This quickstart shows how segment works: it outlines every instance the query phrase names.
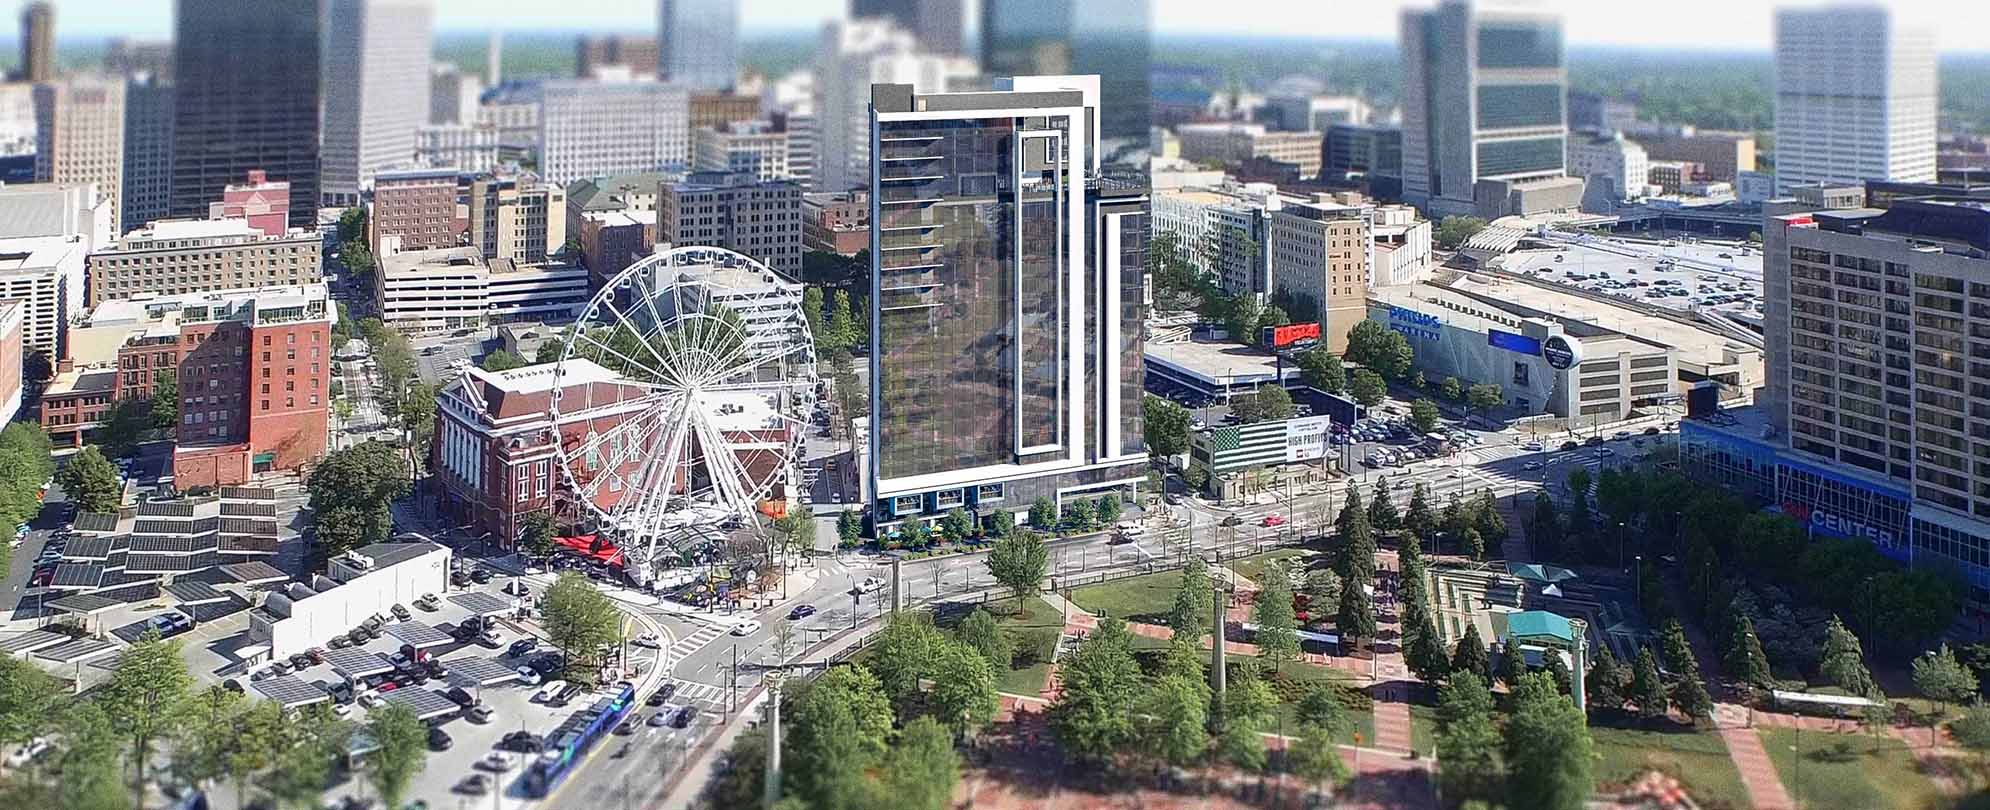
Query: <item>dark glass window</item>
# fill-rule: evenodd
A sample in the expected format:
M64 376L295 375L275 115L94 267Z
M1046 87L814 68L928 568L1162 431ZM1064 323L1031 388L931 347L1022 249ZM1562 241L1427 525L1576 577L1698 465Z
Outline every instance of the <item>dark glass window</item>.
M1482 177L1551 172L1559 170L1563 166L1564 142L1562 138L1548 137L1478 143L1478 175Z
M1499 21L1480 21L1478 28L1478 65L1482 68L1554 68L1562 65L1562 34L1559 25L1551 22Z
M1483 85L1477 88L1477 110L1478 126L1485 129L1541 126L1558 126L1562 124L1562 89L1558 85L1540 84L1536 85Z

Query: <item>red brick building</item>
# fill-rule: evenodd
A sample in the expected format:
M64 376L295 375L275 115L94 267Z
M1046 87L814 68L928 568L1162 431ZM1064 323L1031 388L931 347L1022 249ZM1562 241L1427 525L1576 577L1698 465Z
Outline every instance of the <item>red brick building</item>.
M849 256L869 246L869 214L868 193L861 191L830 193L811 193L803 195L802 209L803 229L803 246L805 250L831 252Z
M209 302L185 304L180 321L180 421L174 458L175 479L180 488L246 483L257 473L299 469L320 458L326 451L332 357L331 328L337 316L323 284L233 292L233 296L212 293Z
M225 185L221 201L209 204L209 219L246 219L251 227L270 237L281 237L287 233L290 195L290 183L286 181L269 181L264 170L249 170L244 183Z
M400 250L423 250L463 245L467 219L458 220L459 178L454 169L416 170L381 172L375 176L371 211L369 217L369 243L377 256L381 253L382 238L390 236L399 237Z

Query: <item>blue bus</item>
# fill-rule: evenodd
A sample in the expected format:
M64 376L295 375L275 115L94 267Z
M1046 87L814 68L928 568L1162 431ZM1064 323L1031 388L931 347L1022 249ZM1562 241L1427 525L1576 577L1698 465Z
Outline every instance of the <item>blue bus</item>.
M543 752L528 767L523 776L523 788L528 797L543 799L578 767L595 744L608 735L626 718L636 705L634 684L624 681L615 685L612 692L589 707L572 715L547 737Z

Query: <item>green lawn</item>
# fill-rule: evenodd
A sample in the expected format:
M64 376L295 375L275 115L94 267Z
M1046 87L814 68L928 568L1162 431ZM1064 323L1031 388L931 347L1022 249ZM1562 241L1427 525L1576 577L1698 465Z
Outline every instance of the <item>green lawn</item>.
M1060 630L1063 625L1062 612L1040 598L1032 598L1025 603L1025 613L1015 613L1013 600L1000 600L987 605L996 616L999 625L1013 637L1040 629ZM1033 696L1039 695L1048 677L1049 667L1048 663L1039 663L1031 666L998 673L998 689L1006 693Z
M1301 548L1286 548L1235 559L1224 563L1227 567L1254 583L1262 580L1266 566L1272 562L1312 556L1315 552Z
M1409 704L1412 727L1412 748L1423 755L1429 755L1434 749L1438 723L1438 710L1436 706L1417 703Z
M1165 614L1171 609L1176 593L1180 590L1181 575L1180 571L1166 571L1080 587L1070 592L1070 600L1079 607L1093 614L1146 623L1165 624Z
M1911 752L1898 739L1862 734L1809 733L1800 736L1790 729L1766 729L1759 731L1764 746L1776 766L1785 787L1802 806L1813 808L1857 807L1872 810L1921 810L1951 806L1952 802L1925 776L1921 774Z
M1715 733L1695 730L1653 731L1592 725L1590 731L1599 759L1593 772L1599 789L1622 786L1648 770L1659 770L1680 779L1692 796L1706 808L1750 808L1746 790L1722 740Z

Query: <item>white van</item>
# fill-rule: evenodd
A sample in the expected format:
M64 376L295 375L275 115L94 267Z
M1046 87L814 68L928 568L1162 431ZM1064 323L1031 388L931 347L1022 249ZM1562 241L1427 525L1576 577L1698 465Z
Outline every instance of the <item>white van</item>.
M564 680L554 680L546 683L529 699L533 702L545 703L561 691L566 688L567 684Z

